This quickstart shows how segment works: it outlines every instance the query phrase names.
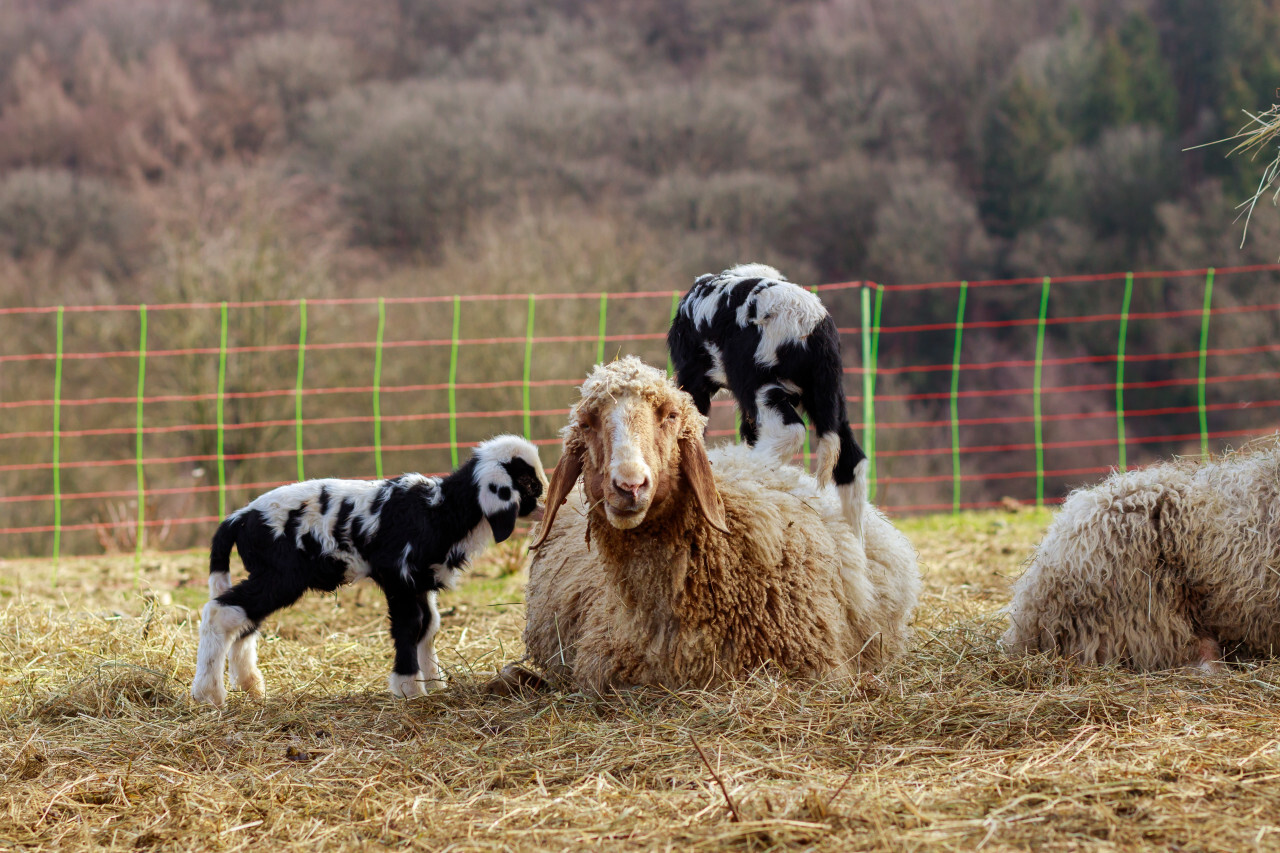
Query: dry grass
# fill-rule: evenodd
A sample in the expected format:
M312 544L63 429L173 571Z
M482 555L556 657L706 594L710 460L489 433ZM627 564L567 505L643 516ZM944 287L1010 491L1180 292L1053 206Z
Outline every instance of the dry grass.
M156 554L143 559L138 593L131 559L106 558L64 562L54 589L46 561L9 561L0 572L0 849L71 850L381 849L407 847L460 850L611 849L1087 849L1280 847L1280 714L1276 710L1280 665L1241 668L1220 679L1188 672L1145 676L1046 659L1006 660L994 648L1007 583L1045 527L1047 516L1029 512L911 520L903 525L921 549L927 573L915 647L901 663L855 690L759 678L730 691L634 692L604 701L566 694L507 699L480 695L481 673L517 656L521 614L519 550L494 551L461 592L446 596L441 658L455 666L453 687L407 704L384 692L390 653L378 592L372 586L308 600L269 623L261 654L270 697L260 703L236 694L222 711L189 703L198 610L205 597L204 554Z

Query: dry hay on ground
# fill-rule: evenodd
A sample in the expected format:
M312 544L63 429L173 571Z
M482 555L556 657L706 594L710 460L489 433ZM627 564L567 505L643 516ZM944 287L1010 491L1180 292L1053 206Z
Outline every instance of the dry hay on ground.
M903 662L854 688L786 683L765 675L730 691L636 692L602 701L578 695L481 696L481 674L518 655L522 612L516 548L492 551L463 590L443 597L442 659L454 667L454 687L406 704L384 692L391 655L378 591L371 586L313 598L269 621L261 655L270 696L260 703L234 693L225 711L193 706L185 696L193 670L198 609L206 597L204 554L144 555L136 589L132 559L64 560L52 589L49 562L9 562L0 569L0 849L44 850L431 849L475 850L610 849L1084 849L1280 847L1280 715L1275 711L1280 665L1244 667L1221 679L1190 672L1146 676L1043 658L1007 660L995 648L1006 587L1046 525L1047 515L1026 512L905 521L927 571L915 646Z

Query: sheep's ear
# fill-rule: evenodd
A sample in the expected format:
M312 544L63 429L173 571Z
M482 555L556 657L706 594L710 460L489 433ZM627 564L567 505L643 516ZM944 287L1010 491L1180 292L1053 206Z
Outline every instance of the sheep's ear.
M515 527L519 505L518 501L514 505L485 516L492 530L495 544L502 542L510 537Z
M548 536L559 508L567 499L582 472L583 464L582 457L583 449L572 451L566 449L554 471L547 489L543 518L540 525L538 538L530 547L535 549L541 546Z
M711 525L723 533L729 534L723 503L716 488L710 465L703 442L698 438L680 438L679 443L681 454L680 466L682 474L691 487L702 514Z

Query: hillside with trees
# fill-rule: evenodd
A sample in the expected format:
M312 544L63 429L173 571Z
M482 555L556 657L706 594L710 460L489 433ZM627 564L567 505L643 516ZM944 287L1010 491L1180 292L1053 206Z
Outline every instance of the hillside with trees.
M1280 5L1273 0L995 3L990 0L822 0L645 0L641 2L368 0L356 15L342 0L10 0L0 10L0 280L5 304L165 299L196 286L206 298L236 298L261 286L237 273L238 260L267 250L283 267L276 285L292 293L451 291L461 270L469 288L528 290L594 285L596 271L623 262L635 287L652 275L670 285L741 258L769 259L802 281L866 278L888 282L1051 274L1275 259L1280 231L1274 209L1261 208L1244 249L1232 207L1252 192L1259 166L1217 147L1184 150L1230 135L1273 100L1280 73Z

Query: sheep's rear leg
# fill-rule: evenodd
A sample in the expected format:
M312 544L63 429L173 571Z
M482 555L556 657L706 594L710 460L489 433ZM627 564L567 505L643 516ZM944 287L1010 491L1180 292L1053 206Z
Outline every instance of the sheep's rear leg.
M191 690L194 700L220 706L225 703L227 692L223 680L223 674L228 648L240 639L243 634L256 628L242 607L226 605L217 599L207 603L203 609L196 671Z
M257 626L270 614L297 601L307 590L305 567L287 562L271 566L251 552L244 562L251 575L205 605L200 631L200 645L197 657L197 671L192 690L194 699L220 705L225 702L226 692L222 676L225 663L230 656L231 681L254 696L264 695L264 684L256 663Z
M242 636L231 643L228 655L229 671L229 679L232 684L255 698L262 698L265 694L265 681L257 665L257 644L259 633L255 630Z

